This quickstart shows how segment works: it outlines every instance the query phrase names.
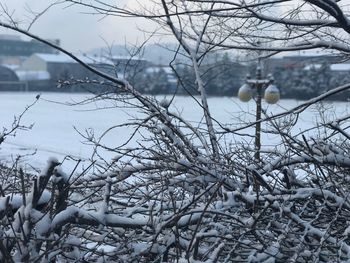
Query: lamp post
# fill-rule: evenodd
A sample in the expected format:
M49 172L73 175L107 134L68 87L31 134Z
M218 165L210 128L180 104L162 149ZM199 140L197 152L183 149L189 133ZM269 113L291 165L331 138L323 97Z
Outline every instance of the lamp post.
M246 83L239 89L238 94L239 99L244 102L247 102L255 96L256 100L256 115L255 138L255 152L254 157L259 163L260 159L261 139L261 124L260 119L261 121L262 103L262 95L264 89L264 98L267 103L271 104L275 104L280 98L280 93L278 88L273 84L274 80L270 73L266 79L262 79L261 67L259 65L256 70L256 78L252 79L247 75Z

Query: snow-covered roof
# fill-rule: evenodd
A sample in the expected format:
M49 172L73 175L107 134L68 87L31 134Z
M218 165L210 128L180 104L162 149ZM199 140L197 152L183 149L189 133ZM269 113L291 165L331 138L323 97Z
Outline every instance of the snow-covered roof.
M46 62L59 63L74 63L75 61L71 58L68 56L64 54L52 54L38 53L33 54Z
M174 74L174 73L171 67L170 67L155 66L151 67L148 67L146 70L147 73L157 73L162 70L163 71L167 74Z
M15 41L21 40L21 37L18 35L2 34L0 34L0 39L3 40L17 40Z
M330 69L333 71L350 71L350 64L340 63L342 64L334 64L330 65Z
M79 59L82 57L82 59L80 59L86 63L91 64L99 64L114 65L113 61L107 58L103 57L99 57L85 56L80 56Z
M339 64L331 64L330 67L331 71L350 71L350 64L346 63L341 63ZM322 64L311 64L304 67L304 70L319 69L322 67Z
M315 49L311 50L305 50L296 52L296 51L289 52L283 53L283 57L285 58L294 57L316 57L329 56L330 54L329 50L321 49Z
M320 64L311 64L306 66L305 65L304 70L319 69L323 66Z
M143 61L146 60L140 57L130 56L114 55L109 57L111 60L128 60L139 61Z
M65 54L52 54L38 53L33 54L46 62L53 63L78 63L73 59ZM103 57L94 57L79 55L75 56L84 63L91 64L106 64L113 65L113 62Z
M8 64L3 64L1 65L12 70L14 70L20 67L18 66L20 65Z
M170 83L177 83L178 80L175 75L171 67L154 66L146 69L146 73L151 74L157 73L161 71L162 69L166 75L167 81Z
M48 80L50 79L50 75L49 72L45 71L31 71L17 70L16 73L20 81L24 81L39 80Z

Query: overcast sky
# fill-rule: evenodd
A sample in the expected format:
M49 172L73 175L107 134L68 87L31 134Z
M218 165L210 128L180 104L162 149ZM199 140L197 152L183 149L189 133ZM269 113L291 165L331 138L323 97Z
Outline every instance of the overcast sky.
M145 38L144 34L139 31L138 27L148 30L153 30L157 26L148 21L142 19L126 18L104 17L97 15L85 14L90 10L82 8L81 6L71 7L67 7L67 5L59 5L53 7L36 22L31 29L31 32L36 34L44 38L61 40L61 46L71 51L76 52L80 51L84 52L97 47L106 46L106 41L108 45L117 44L142 42ZM28 11L28 7L34 11L39 12L45 9L51 1L47 0L0 0L1 5L7 8L10 14L12 14L16 21L19 21L22 27L27 26L32 17ZM115 0L110 1L121 5L126 4L134 7L137 0ZM2 29L1 28L0 33L13 34L15 33ZM0 19L4 22L4 16Z

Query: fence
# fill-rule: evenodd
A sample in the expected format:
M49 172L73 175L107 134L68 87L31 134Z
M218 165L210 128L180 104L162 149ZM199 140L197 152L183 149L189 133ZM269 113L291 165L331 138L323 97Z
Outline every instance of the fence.
M28 82L22 81L0 81L0 91L28 91Z

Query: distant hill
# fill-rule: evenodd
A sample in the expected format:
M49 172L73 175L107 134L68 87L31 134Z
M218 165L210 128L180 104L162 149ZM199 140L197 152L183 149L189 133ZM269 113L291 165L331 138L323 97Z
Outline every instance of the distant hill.
M173 58L175 54L177 48L176 44L161 44L163 45L155 44L149 44L143 48L142 52L136 55L136 57L141 57L157 65L168 65ZM101 56L99 55L107 56L111 54L115 56L129 56L134 53L138 49L131 47L127 47L123 45L113 45L110 49L106 48L100 48L94 49L88 52L89 55L96 55ZM187 60L184 56L178 54L177 61Z
M135 57L139 57L151 62L156 65L162 65L167 66L173 59L178 47L175 43L164 43L162 44L152 44L146 45L138 55L135 55ZM112 55L115 56L125 56L129 57L131 54L135 54L136 48L130 47L132 46L127 47L123 45L113 45L110 49L106 48L97 48L92 50L88 52L89 55L106 56ZM225 54L229 55L230 59L233 61L239 62L233 52L227 51L218 51L207 55L204 63L212 63L216 61ZM175 61L180 62L189 62L189 58L184 55L185 53L181 47Z

